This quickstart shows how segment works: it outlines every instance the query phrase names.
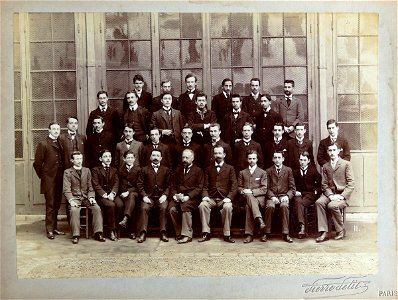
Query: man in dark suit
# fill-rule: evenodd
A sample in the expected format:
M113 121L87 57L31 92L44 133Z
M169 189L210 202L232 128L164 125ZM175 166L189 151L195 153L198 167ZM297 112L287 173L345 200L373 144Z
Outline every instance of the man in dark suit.
M293 96L294 84L294 80L284 80L284 94L285 94L284 98L277 99L274 103L273 109L278 113L279 113L283 120L284 126L285 136L288 140L294 138L294 126L299 122L304 122L304 112L301 101L297 98Z
M284 155L286 155L287 149L287 141L283 136L284 129L283 128L283 124L281 123L276 123L273 128L273 136L274 134L273 140L270 141L265 144L263 148L264 162L264 167L267 168L271 167L274 164L273 159L273 154L276 152L284 152Z
M265 233L260 241L267 242L267 236L271 231L272 219L276 204L280 206L281 214L283 240L289 243L293 242L292 238L289 235L289 203L295 194L295 185L293 173L290 167L283 166L284 156L283 151L279 152L274 152L273 157L274 166L267 169L268 182L267 187L267 196L265 212Z
M180 244L190 242L192 241L193 232L192 227L192 211L197 209L202 191L204 182L203 171L193 163L194 159L194 152L189 149L185 149L182 154L182 164L176 170L173 177L170 195L172 199L169 203L168 209L175 229L177 242Z
M80 151L84 157L86 137L82 135L77 132L78 128L78 121L77 117L72 117L72 116L67 119L67 132L61 133L59 137L59 142L63 151L63 165L64 169L68 169L68 168L72 167L71 157L71 153L75 151Z
M173 163L171 164L173 165L172 169L174 170L182 164L181 159L182 154L185 149L191 149L194 153L195 161L195 165L203 169L203 159L202 146L192 141L193 132L192 128L188 126L184 126L181 132L182 139L181 143L177 144L171 149L172 155L171 155Z
M133 81L135 88L135 92L137 93L138 99L138 105L142 107L145 107L150 113L152 110L152 94L142 89L144 88L145 83L143 78L141 74L137 74L133 77Z
M115 220L120 216L123 208L123 203L117 195L119 188L119 176L116 168L110 166L112 158L110 150L105 149L100 151L99 159L102 165L92 168L92 182L96 195L97 201L104 213L105 223L108 225L110 233L109 238L113 241L117 241L116 228L116 224Z
M301 153L305 152L309 152L309 159L311 164L315 164L314 161L312 141L305 137L306 129L303 123L300 122L295 125L295 138L287 141L287 145L286 166L289 166L293 171L300 168L299 158Z
M206 109L207 101L207 96L201 92L197 94L196 103L197 107L195 111L190 114L188 118L188 122L189 126L193 129L193 141L200 145L204 145L205 143L209 143L211 139L209 131L210 125L217 122L216 115L213 111Z
M97 94L97 98L99 105L95 110L91 111L88 120L86 130L86 136L94 135L95 131L93 120L99 116L101 116L105 124L103 130L111 135L116 141L119 139L120 117L118 112L114 109L108 105L108 93L105 91L99 91ZM89 154L88 153L87 158Z
M48 239L54 239L54 234L59 235L64 235L65 233L57 229L57 216L61 204L63 176L63 162L62 149L59 143L60 125L54 122L49 124L49 134L46 139L40 142L37 147L33 167L41 181L40 192L44 195L46 203L46 208L45 225Z
M232 80L228 78L224 78L222 82L222 91L221 93L214 96L212 100L211 106L211 110L215 112L216 116L216 119L220 122L222 121L225 115L232 111L231 96L231 95L233 84Z
M293 169L293 173L295 181L296 189L294 200L295 210L297 215L300 231L299 229L298 238L301 239L305 237L306 231L304 224L305 224L304 217L304 209L309 206L315 203L315 202L321 193L321 176L318 172L314 164L311 163L311 156L309 152L305 151L299 155L299 168L294 170Z
M197 95L199 92L197 89L197 78L195 75L191 74L187 74L185 77L185 81L187 89L187 91L186 91L179 96L178 101L179 105L179 109L184 118L184 120L188 120L189 115L196 110L196 99Z
M167 211L170 180L170 169L159 163L162 159L162 153L158 149L152 150L150 158L151 164L142 168L137 183L137 188L142 200L140 210L140 215L138 227L138 231L140 235L136 242L141 243L146 240L146 236L148 224L148 218L151 209L155 206L159 207L160 240L164 242L168 242L168 238L166 234L167 216Z
M341 210L347 206L347 202L355 187L355 183L353 171L351 163L339 157L339 153L341 152L340 146L336 142L328 146L328 153L330 158L329 162L325 163L322 169L322 191L323 193L315 203L317 211L318 225L318 230L321 235L316 240L316 242L322 242L328 239L327 235L328 231L327 210L330 212L336 231L335 240L343 239L345 235L345 229Z
M136 187L136 183L138 179L140 170L139 166L134 164L136 160L134 152L131 149L124 152L123 157L124 164L119 168L120 194L119 196L122 201L124 205L124 215L122 221L119 222L119 225L124 228L128 228L130 233L129 236L131 239L135 239L136 237L134 228L135 224L132 219L133 218L135 205L138 199L138 192Z
M246 208L245 231L246 237L243 243L251 243L253 240L254 227L256 221L261 231L265 230L265 224L262 217L261 210L265 205L265 198L267 191L267 173L257 166L258 156L258 152L254 150L249 150L247 153L248 168L240 171L238 178L238 192L244 199L246 203Z
M80 233L80 211L82 206L88 207L92 214L92 226L95 239L101 242L106 242L102 235L103 231L103 225L102 212L95 199L95 192L92 186L91 173L88 168L82 167L83 161L83 157L82 153L78 151L71 152L72 167L65 170L63 178L63 192L70 210L70 223L72 234L72 243L76 245L79 241Z
M152 106L152 113L162 108L163 105L161 101L162 97L164 93L171 93L171 89L172 89L171 85L171 81L169 79L165 79L165 80L161 82L161 94L153 99ZM174 96L172 96L172 108L177 109L179 108L178 98Z
M328 153L328 146L332 145L333 143L337 143L340 147L339 157L349 162L351 157L350 152L350 147L348 141L344 137L339 134L339 125L335 119L331 119L327 121L327 129L329 133L328 137L320 141L318 149L317 160L318 164L322 167L330 159Z
M177 143L181 142L181 131L184 125L183 118L180 111L172 108L171 106L172 100L172 95L168 93L164 93L162 99L163 107L159 110L153 113L151 120L151 128L156 128L160 129L161 135L160 139L164 144L169 145L174 145Z
M142 148L142 143L137 141L133 138L134 134L133 123L126 123L123 133L124 137L124 140L120 142L116 145L115 160L115 165L117 169L121 168L125 164L124 159L124 154L129 150L133 153L135 158L134 165L140 167L140 159Z
M143 167L151 164L150 155L151 157L152 150L156 149L161 151L162 155L162 160L161 164L171 169L172 165L171 152L169 147L166 145L160 142L160 131L158 128L154 128L150 130L150 139L151 143L143 146L142 148L140 165L141 169Z
M231 236L230 227L231 227L232 213L233 207L232 202L237 193L237 182L234 168L226 163L224 161L226 155L222 146L216 146L214 149L214 164L207 167L205 174L205 180L202 195L202 200L199 206L199 210L202 227L202 238L197 241L200 242L208 241L210 238L210 215L213 208L221 209L224 239L225 242L235 243Z
M258 114L262 111L262 107L260 101L260 85L261 83L259 78L253 78L250 80L251 94L243 98L242 109L244 111L248 113L255 124Z
M109 149L109 150L113 156L115 149L115 140L113 135L108 131L104 131L105 122L101 116L97 116L93 118L94 135L93 133L87 137L86 146L85 152L87 157L87 165L90 169L96 166L101 165L101 163L98 159L102 150Z
M212 124L211 123L209 130L211 139L211 143L210 143L203 145L204 165L204 169L211 165L215 164L214 163L215 158L214 153L214 148L217 146L221 146L224 148L224 152L226 156L225 159L226 163L231 164L232 164L233 160L233 156L232 151L230 145L221 140L220 137L221 132L220 128L220 124L216 123Z

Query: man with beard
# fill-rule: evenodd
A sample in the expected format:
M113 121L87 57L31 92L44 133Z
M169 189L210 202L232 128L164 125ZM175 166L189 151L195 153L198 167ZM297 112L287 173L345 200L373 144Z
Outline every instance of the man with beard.
M211 142L206 144L203 146L204 160L204 168L205 168L213 164L214 164L214 147L219 146L223 147L225 155L225 160L228 164L232 164L232 161L233 157L231 147L220 138L221 131L220 128L220 124L216 123L214 123L210 125L210 132Z
M173 167L172 169L174 170L179 166L181 165L181 156L183 152L185 149L189 149L193 151L194 153L195 161L195 165L201 168L203 168L203 157L202 148L199 144L195 143L192 139L193 135L193 131L191 127L187 126L185 126L182 130L181 134L182 138L182 142L174 146L171 150L172 151Z
M151 143L143 146L142 148L141 155L141 159L140 164L141 168L145 166L150 165L151 161L150 158L152 151L156 149L157 150L161 151L162 155L162 165L166 166L166 167L170 168L172 167L172 163L170 149L169 147L161 142L160 141L160 129L156 128L154 128L150 130L150 139Z

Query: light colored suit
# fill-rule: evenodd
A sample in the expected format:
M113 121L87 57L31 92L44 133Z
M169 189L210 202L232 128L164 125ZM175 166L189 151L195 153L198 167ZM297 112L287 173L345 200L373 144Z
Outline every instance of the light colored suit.
M291 102L289 107L284 97L276 100L273 104L274 111L278 112L282 118L285 126L294 126L300 122L304 122L304 112L301 101L293 95ZM289 135L291 138L295 138L295 133L293 130Z
M181 133L184 123L182 115L180 111L175 109L171 109L171 114L169 117L163 108L153 113L151 120L151 128L168 129L172 129L175 136L162 136L161 141L166 144L175 143L175 142L180 143L182 140ZM170 116L170 122L167 120Z
M117 169L121 168L124 164L124 159L123 161L124 153L128 150L129 150L133 153L135 157L134 166L136 166L140 167L140 159L142 146L142 142L140 142L133 140L131 143L129 149L127 143L124 141L120 142L116 145L115 160L115 165Z

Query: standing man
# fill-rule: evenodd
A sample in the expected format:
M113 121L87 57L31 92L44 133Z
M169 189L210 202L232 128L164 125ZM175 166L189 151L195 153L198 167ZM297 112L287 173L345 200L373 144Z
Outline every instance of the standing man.
M46 139L40 142L37 147L33 167L41 181L41 185L40 192L44 195L46 203L46 208L45 225L48 239L54 239L54 234L59 235L64 235L65 233L57 229L57 216L61 204L63 177L63 157L61 145L59 143L60 125L55 122L49 123L49 134Z
M270 167L274 164L273 159L273 154L276 152L283 152L285 156L286 155L287 147L287 141L283 136L283 124L281 123L276 123L273 128L273 135L274 135L273 139L265 144L263 148L264 162L265 169Z
M117 141L119 138L120 119L119 114L116 109L114 109L108 105L109 98L108 97L108 93L105 91L99 91L97 94L97 98L99 105L96 109L90 112L89 118L87 123L86 132L87 137L95 133L94 123L94 119L98 117L98 116L102 117L104 124L103 130L113 136L113 138Z
M72 167L65 170L63 180L63 190L70 212L70 223L72 234L72 244L78 244L80 236L80 214L81 206L87 207L91 212L93 217L92 220L92 225L95 239L101 242L105 242L103 235L103 225L102 212L95 199L95 193L92 186L91 173L88 168L82 167L83 161L83 154L78 151L71 152ZM90 230L87 227L86 230Z
M136 242L141 243L146 240L146 235L147 231L149 214L151 209L155 206L159 208L160 238L161 241L168 242L168 238L166 234L167 217L166 213L167 213L169 190L170 178L170 169L159 163L162 161L162 153L158 150L152 150L150 158L151 164L142 168L137 183L137 188L142 200L140 211L140 215L138 227L138 231L140 235Z
M262 111L262 107L260 101L260 83L261 83L259 78L253 78L250 80L251 94L243 98L242 110L248 113L253 121L256 122L257 115Z
M207 167L214 164L215 157L214 154L214 147L219 146L223 147L225 155L225 159L226 163L231 164L232 164L233 156L232 151L230 145L221 140L220 136L221 132L220 128L220 124L216 123L214 123L210 125L210 131L211 143L206 144L203 146L204 160L204 168L208 168Z
M326 122L328 133L329 131L329 136L321 141L318 148L317 160L319 165L322 167L325 163L329 161L330 158L328 152L328 146L334 144L332 143L337 143L340 147L340 151L338 154L341 158L349 162L351 157L350 154L350 149L348 141L343 136L339 135L339 125L335 119L331 119Z
M141 74L136 74L133 79L133 82L135 87L135 91L138 97L138 105L142 107L145 107L150 113L152 110L152 94L142 89L144 88L145 83L143 78Z
M267 173L257 166L258 156L258 152L254 150L249 150L247 153L248 168L240 171L238 179L238 192L244 199L246 203L245 209L246 207L245 231L246 237L243 243L251 243L253 240L254 226L257 223L261 232L265 229L265 224L262 217L261 211L265 205L265 198L267 191Z
M226 155L222 146L216 146L214 149L214 164L209 166L206 170L204 186L202 194L202 200L199 206L199 210L202 227L202 238L197 241L202 242L210 240L210 215L213 208L221 209L222 221L223 227L224 241L231 243L235 243L231 236L230 227L231 227L232 213L233 207L232 202L237 193L237 182L235 172L233 167L225 163L224 160Z
M197 94L196 103L197 107L195 111L188 116L188 122L189 126L193 129L194 135L192 139L200 145L204 145L205 143L209 143L211 139L209 131L210 125L217 122L216 115L213 111L207 109L207 96L201 92Z
M294 86L294 80L284 80L284 92L285 96L275 101L274 110L279 113L283 120L285 135L288 140L294 138L294 126L299 122L304 122L304 112L301 101L297 98L293 96Z
M171 81L169 79L165 79L165 80L161 82L161 94L153 99L152 106L152 113L162 108L162 104L161 100L164 93L171 93L171 89L172 89L171 85ZM178 98L174 96L172 96L172 108L177 109L179 108Z
M185 120L188 120L189 115L196 110L196 101L195 103L198 93L199 93L197 89L197 77L194 75L190 73L185 76L185 81L187 89L187 91L186 91L179 96L178 101L179 105L179 109Z
M60 134L59 138L59 142L63 151L63 165L64 169L68 169L68 168L72 167L71 156L72 152L77 151L81 152L84 157L86 137L82 135L77 132L78 128L78 121L77 117L70 116L67 120L67 132Z
M265 234L261 239L262 243L267 241L267 234L271 233L271 229L272 219L276 204L280 206L281 215L283 240L289 243L293 242L292 238L289 235L289 203L295 194L295 185L293 173L290 167L283 166L284 156L283 152L274 152L273 157L274 166L267 169L268 182L267 187L268 187L265 214Z
M225 115L232 111L231 96L231 95L233 84L232 80L228 78L224 78L222 82L222 91L221 93L214 96L212 100L211 107L212 111L214 111L216 115L216 119L220 122L222 121Z
M173 166L172 168L174 171L177 167L177 166L181 165L181 159L183 151L187 149L194 151L195 165L201 168L203 167L203 155L202 151L203 151L201 146L193 141L192 142L193 131L191 127L187 126L185 126L182 130L181 134L182 138L182 142L176 145L171 149L172 153Z
M353 170L350 162L339 157L341 149L337 142L328 146L327 150L330 158L329 162L325 163L322 169L322 191L323 193L315 203L317 211L318 223L318 230L321 235L316 240L316 242L323 242L328 239L328 224L326 211L328 210L331 214L336 231L335 240L343 239L345 235L345 229L341 209L343 209L347 206L347 202L355 187L355 184Z
M134 133L134 128L133 130L134 125L131 123L126 123L124 129L123 134L124 136L124 140L120 142L116 145L115 160L115 165L117 169L121 168L124 164L124 155L128 150L133 153L135 158L134 161L134 165L140 167L140 157L142 149L142 143L137 141L133 139Z
M161 151L162 155L162 165L167 166L165 167L171 168L172 166L171 153L169 146L164 144L160 141L160 129L156 128L154 128L150 130L150 139L151 143L143 146L142 149L141 156L141 160L140 164L141 168L143 167L151 164L151 160L150 158L152 151L156 149L157 150Z
M168 209L173 223L176 234L176 239L179 244L191 242L193 234L192 225L192 211L197 209L202 191L204 182L203 171L193 163L195 157L193 151L189 149L185 149L182 154L182 164L176 170L173 177L171 191L170 195L172 199L169 203Z

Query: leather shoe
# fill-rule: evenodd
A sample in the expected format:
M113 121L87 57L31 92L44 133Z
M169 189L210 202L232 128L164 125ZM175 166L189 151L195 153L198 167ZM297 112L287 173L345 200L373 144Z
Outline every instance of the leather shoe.
M119 224L121 227L126 228L127 226L128 218L125 216L121 222L119 222Z
M78 236L74 236L72 240L73 245L74 244L78 244L79 241L79 237Z
M100 242L104 242L106 241L102 234L102 233L97 232L95 235L95 240L99 241Z
M234 241L231 236L224 236L224 241L227 242L231 243L235 243L235 239Z
M146 239L146 233L143 231L140 235L138 239L137 240L138 243L143 243Z
M137 238L136 237L135 233L131 233L129 236L129 238L133 240Z
M192 238L190 237L184 236L176 242L179 244L187 243L192 241Z
M305 233L305 229L304 224L301 224L300 226L300 230L298 234L298 238L301 239L303 239L304 238L306 234Z
M179 235L175 237L175 239L177 242L184 237L181 235Z
M260 239L261 242L267 242L267 234L264 234Z
M251 235L247 235L247 236L244 240L243 242L245 243L249 243L253 242L253 236Z
M114 231L112 230L110 233L110 240L115 241L117 240L117 238Z
M47 238L50 239L54 239L55 237L54 238L54 233L52 232L47 232Z
M340 240L344 238L345 236L345 230L341 230L343 231L338 232L335 237L334 239L336 240Z
M262 232L265 228L266 226L262 218L263 217L258 217L257 220L259 227L260 231Z
M65 235L65 232L57 230L56 228L53 232L54 234L59 235Z
M316 242L319 243L326 241L328 239L327 234L327 232L323 232L317 239L316 237Z
M164 242L168 242L169 240L165 232L163 231L162 231L160 236L160 240Z
M210 240L210 236L209 233L203 233L203 234L202 238L198 240L198 242L202 242L209 241Z
M284 234L283 236L283 240L289 243L293 243L293 241L291 237L287 234Z

